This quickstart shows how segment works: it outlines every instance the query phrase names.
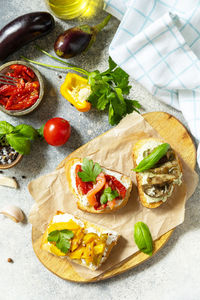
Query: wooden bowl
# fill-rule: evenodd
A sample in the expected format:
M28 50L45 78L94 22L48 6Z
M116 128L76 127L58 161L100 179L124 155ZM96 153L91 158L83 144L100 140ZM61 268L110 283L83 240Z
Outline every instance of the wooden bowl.
M8 169L13 167L19 163L23 157L24 156L20 154L19 153L17 157L12 163L8 164L0 164L0 170L3 170Z
M35 103L30 107L26 109L22 110L18 110L14 111L10 110L6 110L0 103L0 110L9 115L14 116L22 116L30 113L37 108L40 103L42 100L44 93L44 84L43 79L39 71L29 64L23 61L19 61L18 60L14 61L11 61L0 66L0 73L5 74L8 70L10 65L17 64L24 65L28 67L34 72L36 76L38 81L39 81L40 87L39 97Z

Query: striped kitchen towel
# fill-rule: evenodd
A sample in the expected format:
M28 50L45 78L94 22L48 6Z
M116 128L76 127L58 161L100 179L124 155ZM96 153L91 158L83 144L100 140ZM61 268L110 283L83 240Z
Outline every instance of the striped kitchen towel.
M193 135L200 141L200 0L194 0L105 0L107 11L117 17L121 22L112 42L109 51L110 55L117 64L136 80L146 87L150 92L161 100L179 110L181 110ZM200 166L200 145L197 152L198 163Z

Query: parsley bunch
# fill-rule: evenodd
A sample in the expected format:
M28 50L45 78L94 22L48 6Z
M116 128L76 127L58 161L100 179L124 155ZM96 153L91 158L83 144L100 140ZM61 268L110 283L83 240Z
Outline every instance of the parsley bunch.
M139 111L136 109L141 107L138 101L125 98L124 95L129 95L131 87L129 84L129 75L119 67L116 64L109 56L109 68L101 74L98 70L89 73L88 78L88 83L90 84L92 92L87 100L92 104L92 106L99 110L108 110L109 116L109 123L112 125L116 125L125 115L130 113L134 111Z
M63 253L67 253L69 251L71 244L71 238L75 237L74 236L74 233L72 231L65 229L63 230L56 230L49 233L47 239L50 242L54 242L56 243L56 247L62 251Z
M131 87L129 84L129 76L126 72L116 65L116 63L109 56L109 68L105 71L101 73L97 70L90 72L56 57L36 46L39 51L55 60L67 65L67 67L49 65L28 59L22 56L25 60L35 64L50 68L62 69L73 70L86 76L91 87L91 94L87 100L92 104L92 106L101 111L107 110L109 115L109 122L111 125L115 125L119 123L122 118L126 115L135 111L139 112L138 110L141 106L138 101L125 98L129 95Z

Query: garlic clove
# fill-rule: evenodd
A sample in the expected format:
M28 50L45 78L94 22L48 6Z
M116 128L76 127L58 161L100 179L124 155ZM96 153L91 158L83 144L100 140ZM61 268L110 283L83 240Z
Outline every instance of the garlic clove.
M3 215L8 217L12 220L17 223L20 222L22 222L24 219L24 214L20 208L16 206L12 205L8 205L10 206L3 207L0 211L0 214L4 214Z
M15 179L10 177L2 176L0 176L0 185L9 187L17 189L18 187L18 185Z

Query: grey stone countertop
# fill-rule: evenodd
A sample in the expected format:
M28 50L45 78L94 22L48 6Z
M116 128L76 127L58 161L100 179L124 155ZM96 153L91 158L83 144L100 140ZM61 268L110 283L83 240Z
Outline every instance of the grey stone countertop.
M9 219L0 215L0 300L19 300L86 299L142 299L155 300L159 299L166 300L195 300L200 299L200 256L199 252L200 246L200 207L199 203L200 197L200 188L198 187L194 195L186 204L185 222L175 230L167 244L151 259L131 270L123 274L103 282L86 284L73 283L60 279L45 268L36 257L32 248L31 239L31 224L16 224ZM45 96L39 108L29 115L22 117L11 117L1 112L0 119L8 121L15 125L22 123L30 124L37 128L52 117L62 117L68 120L72 127L72 133L68 142L62 147L52 147L40 142L35 142L32 147L31 155L24 158L15 168L4 171L4 175L17 177L20 187L17 191L0 186L0 207L10 203L22 208L27 216L34 201L28 193L27 184L31 180L54 169L62 159L77 148L110 128L106 114L92 110L88 113L81 113L74 109L59 93L59 87L65 78L65 72L59 72L37 67L44 77L45 83ZM95 44L86 55L81 55L74 60L77 64L90 70L95 69L104 70L107 65L109 45L118 26L118 21L113 17L109 24L99 35ZM38 0L30 1L14 0L10 1L0 0L1 7L0 12L0 28L18 16L29 12L47 10L44 1ZM181 113L161 103L137 83L131 80L132 88L131 97L139 100L143 107L143 112L154 111L165 111L175 116L185 124L183 117ZM48 35L37 41L40 46L53 54L53 43L57 35L65 29L72 26L75 22L67 22L56 19L56 29ZM48 63L54 64L54 61L43 55L34 48L33 42L9 57L7 61L19 59L21 55ZM105 15L104 11L95 19L98 23ZM7 262L8 256L14 260L13 264ZM26 175L26 179L21 178Z

